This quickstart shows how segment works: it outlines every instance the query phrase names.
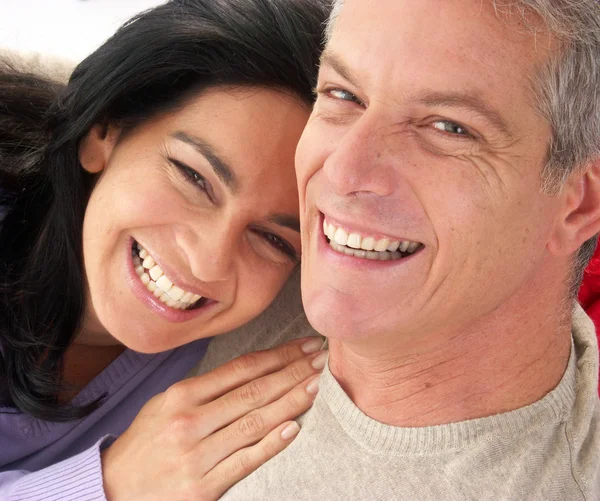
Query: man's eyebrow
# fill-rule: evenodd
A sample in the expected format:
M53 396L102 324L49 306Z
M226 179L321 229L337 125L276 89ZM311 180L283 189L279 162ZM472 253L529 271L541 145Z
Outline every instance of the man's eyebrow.
M268 217L268 221L280 226L287 228L299 233L300 231L300 223L298 218L285 214L272 214Z
M202 139L182 131L178 131L171 135L173 138L183 142L193 147L209 162L215 173L230 190L233 194L235 192L238 185L236 175L229 165L217 154L209 143Z
M506 122L499 113L488 104L476 95L472 93L460 92L449 92L426 91L419 93L416 97L416 101L427 106L435 107L436 106L460 108L472 111L481 116L489 122L502 133L510 137L512 136Z
M361 87L358 84L358 80L359 80L349 67L344 63L340 57L331 50L326 48L323 52L320 59L320 66L327 65L351 84L356 87Z

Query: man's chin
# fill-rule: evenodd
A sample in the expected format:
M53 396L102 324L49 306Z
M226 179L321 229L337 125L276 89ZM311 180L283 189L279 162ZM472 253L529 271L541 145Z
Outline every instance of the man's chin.
M303 293L303 302L307 317L313 328L322 335L333 338L342 339L355 339L366 338L377 334L379 330L376 325L377 321L373 314L373 306L346 296L341 297L337 294L326 291L319 293Z

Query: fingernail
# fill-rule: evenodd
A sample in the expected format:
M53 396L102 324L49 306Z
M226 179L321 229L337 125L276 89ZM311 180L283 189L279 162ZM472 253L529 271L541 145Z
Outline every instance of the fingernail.
M281 436L284 440L288 440L292 438L296 435L297 435L300 429L300 427L297 422L292 422L282 430L281 435Z
M311 380L306 387L306 391L311 394L315 394L318 393L319 389L320 379L320 375L312 380Z
M301 347L302 351L306 354L309 354L314 353L320 350L322 345L323 345L323 341L319 338L314 338L304 343Z
M314 369L318 370L322 370L325 366L327 361L328 355L328 351L324 351L318 355L312 360L311 364Z

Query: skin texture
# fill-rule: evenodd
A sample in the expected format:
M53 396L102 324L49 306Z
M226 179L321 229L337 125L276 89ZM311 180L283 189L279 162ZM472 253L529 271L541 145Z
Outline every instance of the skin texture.
M179 110L146 123L124 136L112 128L95 127L82 146L80 156L83 168L99 176L86 210L83 239L85 267L89 290L89 308L82 335L77 339L80 346L108 346L121 345L143 352L159 352L205 337L225 332L243 324L267 307L299 261L280 250L283 241L299 258L300 240L298 232L270 221L272 214L282 214L292 221L298 217L298 202L293 165L295 147L308 115L308 109L299 99L275 90L214 88L195 97ZM131 237L145 247L175 284L196 288L218 303L204 313L183 323L172 322L158 315L135 296L126 269L129 264ZM172 137L179 132L202 139L232 170L236 182L231 188L216 174L206 156L186 142ZM178 165L183 163L202 177L190 180Z
M570 344L566 283L572 254L599 229L598 165L591 162L570 178L557 196L548 196L539 190L551 129L536 111L530 80L556 47L552 37L542 31L534 37L514 16L497 17L491 3L467 0L445 2L397 0L370 1L346 0L322 60L317 102L299 145L296 157L303 236L303 300L311 324L330 339L332 371L356 404L371 417L393 425L420 426L462 420L514 409L539 399L558 383L568 360ZM406 260L373 263L333 253L322 235L323 215L358 233L421 242L425 248Z

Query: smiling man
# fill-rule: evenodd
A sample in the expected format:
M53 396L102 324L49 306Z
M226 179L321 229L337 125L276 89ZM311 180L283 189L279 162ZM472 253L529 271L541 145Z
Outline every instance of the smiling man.
M528 0L506 2L487 0L345 0L335 5L319 77L317 101L296 155L303 237L302 289L305 309L312 327L330 339L330 357L315 405L301 420L303 430L291 446L226 494L226 500L600 500L600 406L597 395L598 351L592 325L574 301L582 270L594 247L600 224L600 6L596 0Z

